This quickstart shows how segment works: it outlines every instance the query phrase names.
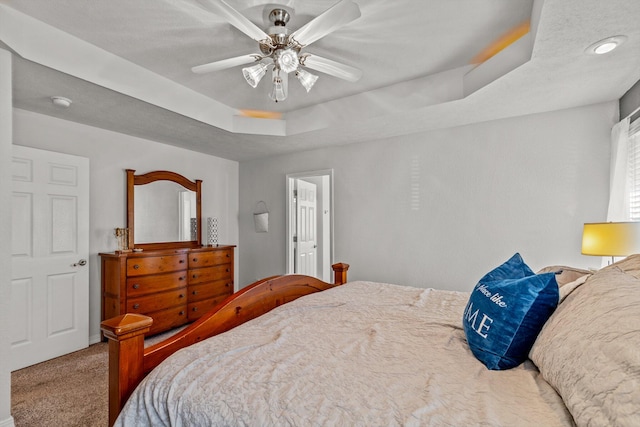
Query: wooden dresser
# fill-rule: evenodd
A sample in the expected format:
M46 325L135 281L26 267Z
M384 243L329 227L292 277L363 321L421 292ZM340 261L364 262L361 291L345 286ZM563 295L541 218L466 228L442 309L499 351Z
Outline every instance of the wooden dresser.
M234 292L234 245L209 247L151 250L141 252L113 253L101 253L102 320L128 313L144 314L153 318L151 329L147 335L153 335L198 319L203 314Z

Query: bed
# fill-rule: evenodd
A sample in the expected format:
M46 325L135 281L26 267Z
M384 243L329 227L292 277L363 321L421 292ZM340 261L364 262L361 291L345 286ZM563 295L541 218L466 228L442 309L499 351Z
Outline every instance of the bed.
M594 273L564 266L548 266L532 276L551 277L555 291L554 308L542 322L523 361L507 369L489 369L470 348L472 339L464 323L471 318L469 307L482 279L470 293L417 288L376 282L346 282L346 264L339 264L334 285L301 276L285 276L262 280L244 290L174 338L144 350L143 335L148 319L127 316L103 322L103 329L110 340L110 422L118 426L301 425L566 426L640 426L640 255L635 255ZM494 296L485 299L498 308L503 299Z

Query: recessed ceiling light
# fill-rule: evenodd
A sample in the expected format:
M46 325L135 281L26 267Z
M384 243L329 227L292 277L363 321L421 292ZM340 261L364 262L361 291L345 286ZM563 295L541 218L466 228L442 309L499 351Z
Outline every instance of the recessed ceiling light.
M608 53L612 51L622 44L628 38L622 34L617 36L613 36L599 41L589 46L585 51L586 53L600 55Z
M68 108L71 104L73 102L69 99L65 97L59 96L52 96L51 99L54 105L58 107L64 108Z

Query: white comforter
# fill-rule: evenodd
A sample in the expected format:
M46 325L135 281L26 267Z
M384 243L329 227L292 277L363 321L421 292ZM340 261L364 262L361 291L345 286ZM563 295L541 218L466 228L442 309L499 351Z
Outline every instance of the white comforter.
M529 361L517 368L506 371L488 371L469 351L461 326L462 314L469 294L367 282L352 282L337 288L304 297L280 307L229 332L179 351L156 368L136 389L116 422L116 426L272 426L426 426L546 426L573 425L572 419L559 396Z

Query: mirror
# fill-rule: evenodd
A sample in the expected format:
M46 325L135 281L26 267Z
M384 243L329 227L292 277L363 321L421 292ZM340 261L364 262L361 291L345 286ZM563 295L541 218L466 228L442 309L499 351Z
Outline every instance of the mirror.
M201 180L191 181L181 175L167 171L156 171L140 175L135 175L135 170L127 169L127 227L129 231L129 248L152 249L183 247L201 247Z

